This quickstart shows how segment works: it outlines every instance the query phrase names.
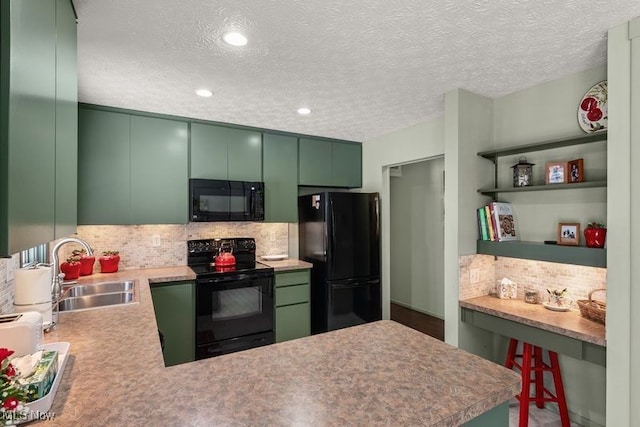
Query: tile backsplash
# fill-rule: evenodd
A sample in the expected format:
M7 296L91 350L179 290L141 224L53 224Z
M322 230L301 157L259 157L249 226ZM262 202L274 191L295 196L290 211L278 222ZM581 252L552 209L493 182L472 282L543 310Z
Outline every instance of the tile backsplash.
M184 225L138 225L78 226L76 237L86 240L90 244L97 256L104 250L120 250L121 261L119 266L120 270L186 265L186 240L203 239L218 237L252 237L256 239L256 255L281 254L289 254L289 223L221 222L219 223L191 223ZM0 258L0 313L13 312L13 273L19 266L19 255L15 254L10 258ZM59 255L61 261L70 256L73 249L79 248L79 245L69 244L62 247ZM96 260L94 271L99 272L99 264ZM52 241L48 247L52 248L58 241ZM159 246L153 246L155 239Z
M606 288L606 268L601 268L501 257L494 260L494 256L480 255L470 255L459 257L459 299L466 299L489 294L494 292L496 284L503 278L507 278L517 283L518 287L518 298L523 298L525 288L529 288L539 291L543 301L547 299L547 289L565 289L573 301L573 306L577 309L577 299L588 299L589 292L595 289ZM599 292L592 295L595 299L606 302L606 292ZM479 278L478 282L472 284L470 278L473 268Z

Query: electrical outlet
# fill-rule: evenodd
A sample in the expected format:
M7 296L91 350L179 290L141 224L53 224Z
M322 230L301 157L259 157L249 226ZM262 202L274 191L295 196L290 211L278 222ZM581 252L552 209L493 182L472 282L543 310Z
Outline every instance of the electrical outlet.
M470 284L474 284L480 282L480 272L478 268L473 268L469 270L469 280Z
M271 242L275 242L276 238L276 234L274 230L271 230L269 233L269 239Z
M160 235L155 234L157 235L152 235L152 247L157 247L161 246Z

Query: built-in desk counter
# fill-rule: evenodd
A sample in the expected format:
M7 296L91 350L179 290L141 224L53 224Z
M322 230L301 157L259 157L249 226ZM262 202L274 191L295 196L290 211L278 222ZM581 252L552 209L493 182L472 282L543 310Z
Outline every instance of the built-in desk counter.
M492 296L483 296L460 301L462 321L507 337L511 337L521 340L579 359L587 360L604 366L606 358L606 341L605 326L585 318L576 311L559 312L548 310L541 304L528 304L521 300L500 299Z

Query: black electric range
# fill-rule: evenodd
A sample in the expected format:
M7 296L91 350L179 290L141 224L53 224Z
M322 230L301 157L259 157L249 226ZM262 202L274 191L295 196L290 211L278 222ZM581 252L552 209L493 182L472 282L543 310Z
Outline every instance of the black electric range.
M188 241L187 265L196 273L196 359L202 359L273 343L275 338L274 333L274 269L255 261L255 240L251 238L225 238L220 239L192 240ZM232 252L236 260L236 265L215 266L215 257L221 252Z

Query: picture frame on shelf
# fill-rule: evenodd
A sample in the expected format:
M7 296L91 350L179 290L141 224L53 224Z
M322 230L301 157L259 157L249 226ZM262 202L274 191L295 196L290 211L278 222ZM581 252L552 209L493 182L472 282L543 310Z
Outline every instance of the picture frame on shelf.
M545 166L545 180L546 184L552 184L567 183L568 175L567 162L547 162Z
M583 158L578 159L567 162L568 178L568 182L571 183L584 182L584 173Z
M559 245L578 246L580 242L580 223L559 223L557 231L557 244Z

